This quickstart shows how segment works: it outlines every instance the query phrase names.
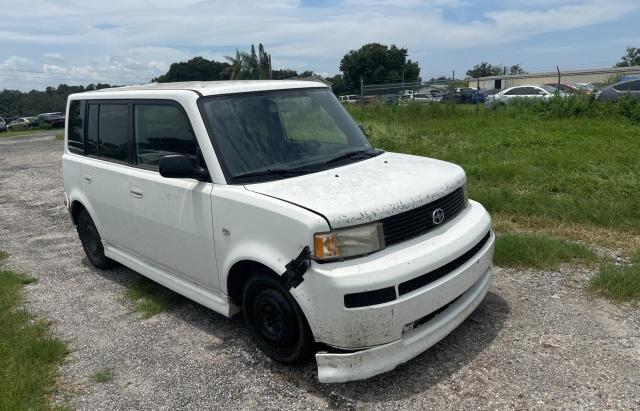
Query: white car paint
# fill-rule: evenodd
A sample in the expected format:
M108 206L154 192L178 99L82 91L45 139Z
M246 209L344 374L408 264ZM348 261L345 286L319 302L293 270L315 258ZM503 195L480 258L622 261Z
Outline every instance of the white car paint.
M227 182L197 104L202 96L256 91L301 88L327 88L324 84L308 81L231 81L172 83L107 89L69 96L69 100L158 99L173 100L186 111L211 177L211 182L163 178L156 172L73 153L69 149L69 123L65 132L65 149L62 160L65 193L70 208L81 203L92 217L101 236L107 256L175 291L226 316L239 312L229 297L228 278L233 268L245 261L258 262L279 275L286 271L286 265L308 245L313 251L314 234L382 219L426 204L466 185L466 177L461 167L433 159L390 153L325 171L270 182L239 185ZM471 201L460 214L429 232L366 256L327 263L312 261L300 285L290 291L303 311L316 341L351 353L324 351L316 354L320 382L335 382L362 379L387 371L414 357L444 337L469 315L481 301L489 288L494 242L489 215L480 204ZM386 303L356 308L346 308L343 299L345 294L393 287L443 266L468 252L482 238L488 239L481 248L446 276ZM434 317L413 329L407 326L434 312Z
M347 227L374 221L415 208L431 202L451 192L465 183L466 179L464 171L459 166L433 159L397 153L385 153L369 160L344 166L339 168L289 179L247 185L246 189L297 204L319 212L327 218L333 228ZM366 187L367 195L363 196L361 189Z
M547 86L533 85L520 85L503 90L495 94L487 96L486 105L491 105L497 103L506 103L513 100L532 99L552 99L554 96L567 97L568 94L560 92L553 88Z

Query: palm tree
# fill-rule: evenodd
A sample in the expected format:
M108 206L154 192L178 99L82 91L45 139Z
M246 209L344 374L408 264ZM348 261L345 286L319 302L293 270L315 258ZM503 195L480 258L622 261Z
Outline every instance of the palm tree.
M242 78L243 69L246 64L248 56L245 52L240 52L236 49L235 57L229 56L225 56L225 59L229 62L230 66L225 69L224 73L229 75L230 80L238 80Z

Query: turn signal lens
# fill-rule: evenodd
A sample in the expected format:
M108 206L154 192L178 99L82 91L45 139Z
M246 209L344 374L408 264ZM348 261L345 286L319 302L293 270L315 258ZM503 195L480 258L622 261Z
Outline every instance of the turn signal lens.
M339 251L337 238L337 234L334 232L327 233L316 234L314 237L315 254L316 258L321 259L326 259L335 258L339 256Z

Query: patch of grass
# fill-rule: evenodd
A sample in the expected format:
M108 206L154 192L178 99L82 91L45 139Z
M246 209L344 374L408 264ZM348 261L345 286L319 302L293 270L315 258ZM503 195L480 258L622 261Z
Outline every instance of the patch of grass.
M464 167L468 175L470 196L484 205L493 213L541 218L566 225L572 224L624 231L640 235L640 195L640 178L637 161L640 156L640 126L619 115L601 116L594 118L586 116L560 117L553 115L537 115L529 110L514 108L506 110L489 110L484 107L470 107L462 105L428 105L388 106L374 105L361 108L355 105L347 107L355 119L363 124L374 146L382 149L436 158L456 163Z
M64 139L64 133L58 133L60 134L56 134L55 139L61 141L65 140Z
M148 318L159 313L169 310L185 302L184 297L142 276L141 278L128 287L126 291L126 297L135 303L136 310L143 314L143 318Z
M582 245L555 238L537 234L504 234L497 237L494 261L497 265L507 267L526 267L544 269L555 269L562 263L591 263L597 261L598 257L593 251Z
M590 281L590 290L595 293L602 295L613 300L621 302L628 301L640 301L640 263L627 266L617 266L610 263L607 263L602 265L598 274Z
M21 308L23 284L31 283L33 279L23 274L0 268L0 410L15 410L23 409L36 410L50 409L49 396L54 386L57 370L66 352L66 347L61 341L48 335L46 321L37 319ZM0 261L6 259L6 253L0 252Z
M96 372L92 374L91 373L90 379L95 382L98 383L105 383L111 381L113 378L113 374L111 370L109 369L103 369L101 370Z
M631 258L632 263L636 264L640 264L640 248L633 253L633 254Z
M35 128L35 129L24 130L14 131L0 132L0 138L7 137L14 137L19 136L28 135L36 133L47 130L46 128L42 128L42 129Z
M550 218L537 216L528 216L499 213L492 213L493 228L500 233L526 233L531 234L540 233L576 242L581 242L589 244L596 244L613 249L622 249L631 254L640 247L640 236L631 231L567 222L562 222Z

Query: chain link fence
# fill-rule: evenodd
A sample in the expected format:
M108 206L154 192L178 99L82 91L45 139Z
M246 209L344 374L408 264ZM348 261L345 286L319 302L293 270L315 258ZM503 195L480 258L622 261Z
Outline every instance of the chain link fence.
M575 70L561 70L558 66L554 72L527 73L514 75L504 75L476 78L456 79L447 79L424 81L418 79L408 80L394 80L378 81L361 79L359 96L351 96L343 101L358 103L364 105L373 103L396 104L421 103L458 103L475 104L484 103L488 95L516 86L534 85L538 86L545 85L553 86L563 92L592 94L601 88L627 77L640 76L640 67L621 67L601 69Z

